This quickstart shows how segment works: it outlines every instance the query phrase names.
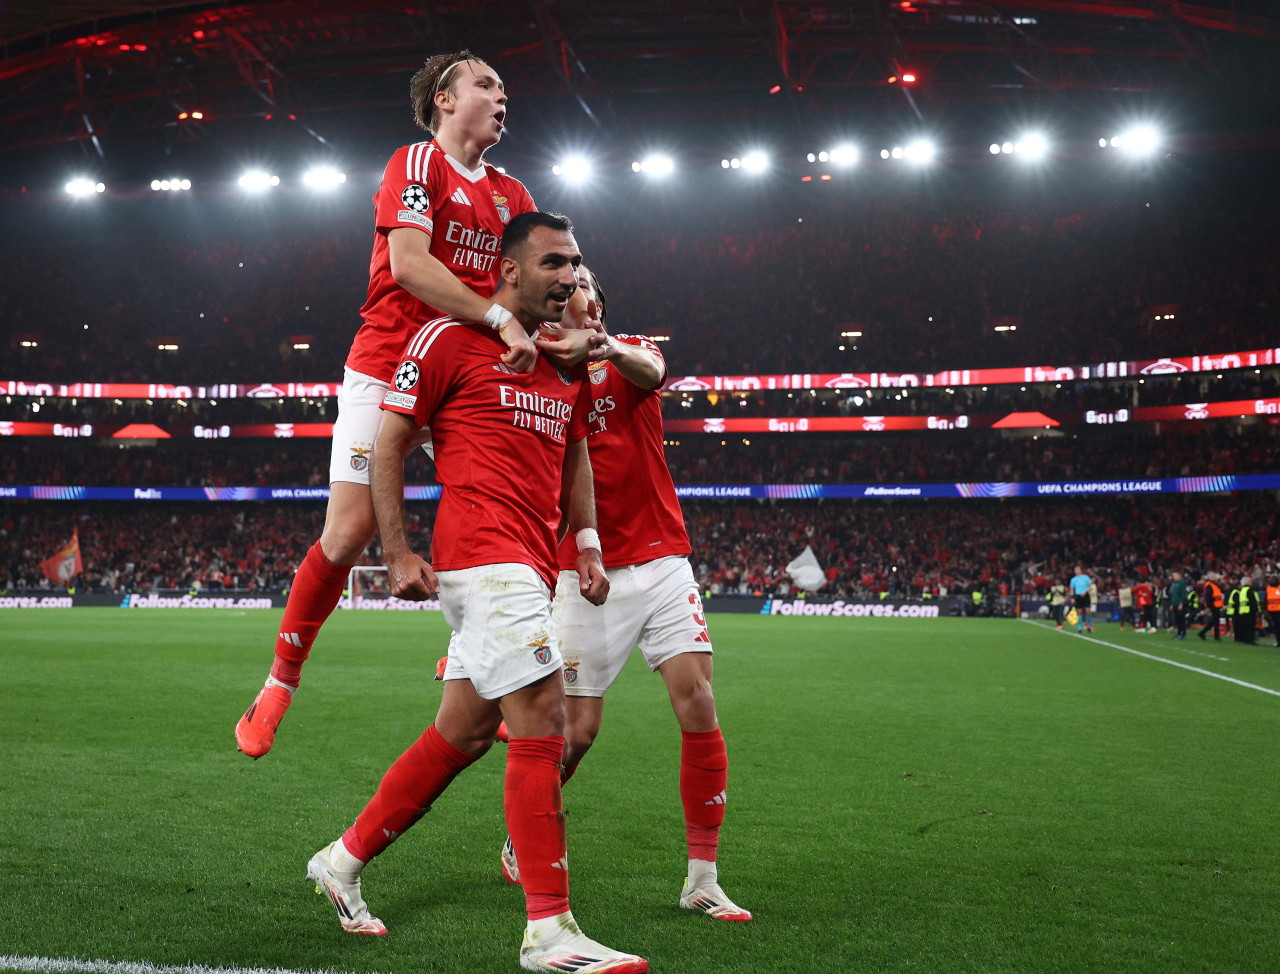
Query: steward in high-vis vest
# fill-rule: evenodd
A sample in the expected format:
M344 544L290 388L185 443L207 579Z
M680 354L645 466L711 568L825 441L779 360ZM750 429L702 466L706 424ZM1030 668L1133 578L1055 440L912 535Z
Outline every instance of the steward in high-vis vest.
M1197 633L1200 639L1205 640L1208 632L1212 630L1215 641L1220 641L1219 626L1223 604L1223 595L1220 587L1215 580L1221 576L1211 573L1207 578L1202 589L1202 603L1208 614L1205 624Z
M1226 614L1232 621L1235 642L1253 644L1256 640L1256 627L1260 609L1260 602L1257 591L1253 586L1251 577L1245 576L1240 579L1240 587L1233 589L1228 597L1226 605Z
M1272 634L1278 647L1280 647L1280 575L1272 575L1265 590L1265 606L1270 622Z

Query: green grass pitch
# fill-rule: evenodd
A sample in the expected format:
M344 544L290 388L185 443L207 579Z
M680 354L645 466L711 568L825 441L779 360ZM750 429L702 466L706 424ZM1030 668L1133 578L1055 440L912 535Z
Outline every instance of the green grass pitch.
M975 971L1280 971L1280 697L1034 625L1010 620L894 620L713 616L717 701L730 752L730 800L720 855L724 887L757 917L748 925L724 925L676 908L685 851L677 785L679 735L660 681L634 659L607 700L602 738L567 790L574 911L590 936L649 957L654 972ZM235 751L231 729L266 674L278 612L0 611L0 880L5 906L0 955L359 972L517 971L523 897L500 877L502 745L460 778L433 811L365 872L366 899L391 930L385 939L343 935L330 906L303 878L308 857L347 828L389 764L432 720L441 687L430 678L446 637L439 614L338 612L323 632L272 754L255 763ZM1280 692L1280 650L1128 634L1100 624L1097 638Z

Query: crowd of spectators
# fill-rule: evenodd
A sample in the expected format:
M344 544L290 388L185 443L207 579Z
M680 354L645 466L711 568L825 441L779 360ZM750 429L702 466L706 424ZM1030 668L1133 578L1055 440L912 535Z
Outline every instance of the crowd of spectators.
M669 437L665 452L676 484L996 482L1202 476L1280 472L1280 426L1260 423L1237 427L1227 420L1175 425L1156 436L1145 428L1083 426L1078 433L1047 432L1007 437L994 432L952 430L915 434L888 433L836 436L809 434L755 436L692 434ZM0 484L151 487L290 486L327 486L330 441L320 438L167 441L155 446L123 446L45 438L13 438L0 450ZM435 483L435 467L423 451L415 451L406 463L406 483L421 485Z
M617 214L584 200L576 217L582 248L605 286L614 332L665 331L673 374L815 371L905 370L1066 363L1229 351L1272 343L1280 277L1272 237L1278 209L1274 198L1187 196L1087 204L1047 197L1037 205L892 197L831 200L821 207L784 197L743 207L708 207L695 218L665 208ZM50 223L7 252L0 295L0 336L11 353L6 371L23 380L240 382L337 380L364 299L372 231L367 206L350 205L290 216L220 212L162 218L142 205L119 211L109 223ZM38 347L23 349L13 342L17 335L37 336ZM293 336L309 336L310 351L294 351ZM996 319L1017 323L1017 331L994 332ZM174 353L155 350L162 337L180 345ZM840 340L840 331L862 331L857 339ZM78 286L66 286L71 266Z
M1248 493L1225 502L1214 496L1131 497L1050 501L1037 498L971 501L695 501L683 505L697 574L712 594L785 595L794 590L785 566L811 545L828 577L824 593L840 597L943 597L976 589L1043 597L1051 584L1064 582L1078 562L1089 567L1104 593L1114 592L1123 579L1177 570L1257 574L1280 564L1280 510L1270 493ZM50 588L39 568L77 529L84 563L81 587L121 591L226 587L269 592L288 585L296 567L321 529L322 504L8 504L0 509L0 589ZM427 549L436 505L409 504L407 530L416 546ZM380 564L381 552L375 540L361 563Z

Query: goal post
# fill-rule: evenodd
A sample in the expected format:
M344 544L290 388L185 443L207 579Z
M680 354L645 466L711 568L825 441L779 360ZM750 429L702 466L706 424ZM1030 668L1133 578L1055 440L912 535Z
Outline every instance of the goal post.
M397 598L391 595L387 575L387 565L358 565L352 567L348 574L346 593L339 602L339 607L344 609L440 611L440 604L437 598L421 601L414 601Z

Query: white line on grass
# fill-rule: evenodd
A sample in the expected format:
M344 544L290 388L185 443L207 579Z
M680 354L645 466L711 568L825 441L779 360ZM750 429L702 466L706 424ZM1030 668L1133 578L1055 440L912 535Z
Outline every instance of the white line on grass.
M1280 697L1280 691L1264 687L1183 663L1156 656L1079 633L1070 633L1066 630L1060 630L1065 635L1072 635L1077 639L1081 639L1151 660L1163 663L1268 694ZM1039 628L1046 629L1048 627L1030 620L1019 620L1035 625Z
M26 957L10 955L0 955L0 971L39 972L43 974L337 974L331 970L317 971L297 971L275 968L271 969L232 967L213 967L196 964L177 966L156 965L144 962L116 962L40 957Z

